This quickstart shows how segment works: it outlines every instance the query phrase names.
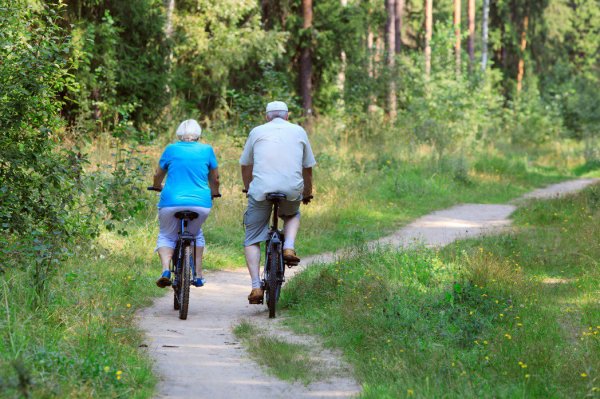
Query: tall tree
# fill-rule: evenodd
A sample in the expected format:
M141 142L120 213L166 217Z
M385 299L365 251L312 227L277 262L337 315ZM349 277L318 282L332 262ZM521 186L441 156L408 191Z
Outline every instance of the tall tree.
M454 0L454 19L455 41L455 56L456 72L458 76L461 71L461 31L460 27L461 23L461 0Z
M482 71L485 71L487 67L488 53L488 32L489 10L489 4L490 0L483 0L483 4L482 27L482 48L481 63L481 67Z
M402 36L403 22L405 6L405 0L395 0L395 43L395 53L398 54L401 52L402 44Z
M522 87L522 83L524 75L524 62L525 52L527 44L527 33L529 25L529 15L527 9L523 18L523 22L521 34L520 39L520 48L518 64L517 83L517 94L521 91Z
M302 105L309 124L313 114L312 83L312 35L313 17L312 0L302 0L302 10L303 24L302 26L304 39L302 42L302 47L300 59L300 88L302 100Z
M173 15L175 7L175 0L165 0L166 14L165 32L165 36L169 39L172 37L173 29Z
M433 21L432 14L433 4L433 0L425 0L425 5L424 9L425 13L425 67L425 73L426 77L429 77L431 70L431 50L432 28Z
M468 0L468 24L469 36L468 43L469 65L469 69L472 70L474 61L475 39L475 17L476 7L475 0Z
M395 15L396 7L395 0L385 0L386 14L385 39L386 49L386 62L388 69L388 73L389 79L388 83L387 104L387 111L390 118L395 119L397 111L396 88L395 65L395 54L396 48L395 41L396 37L395 28Z
M347 55L343 48L340 53L340 66L337 81L338 90L340 94L340 106L343 107L344 105L344 94L345 90L346 72ZM343 8L347 6L347 0L341 0L340 3Z

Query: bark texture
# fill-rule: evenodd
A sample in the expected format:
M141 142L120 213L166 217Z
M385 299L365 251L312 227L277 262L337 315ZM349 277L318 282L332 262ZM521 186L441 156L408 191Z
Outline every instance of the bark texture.
M388 115L391 119L395 119L397 111L396 89L395 74L395 58L396 48L395 41L396 37L395 26L395 22L396 0L385 0L386 12L387 16L386 23L385 41L386 45L386 62L388 69L389 77L387 101L387 111Z
M488 32L489 10L489 0L483 0L483 4L482 27L482 50L481 67L482 71L485 71L487 67L488 55Z
M300 61L300 86L304 112L306 117L310 119L313 115L312 90L312 40L310 32L312 29L313 19L312 0L302 0L303 32L304 30L306 36L302 47Z
M460 27L461 23L461 0L454 0L454 19L455 41L455 58L456 74L460 76L461 68L461 31Z
M522 89L522 83L524 75L524 60L525 52L527 44L527 32L529 24L529 16L525 14L523 21L523 28L521 33L520 44L520 51L518 64L517 85L517 92L519 93Z
M425 67L425 73L426 77L429 77L431 70L431 48L432 30L432 26L433 20L432 16L433 0L425 0L425 5L424 9L425 13Z
M468 0L468 26L469 34L468 45L469 63L469 67L471 71L474 63L475 55L475 19L476 7L475 0Z

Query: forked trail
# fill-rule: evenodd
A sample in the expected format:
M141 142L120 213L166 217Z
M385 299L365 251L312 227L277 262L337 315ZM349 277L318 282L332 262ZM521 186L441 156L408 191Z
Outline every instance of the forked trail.
M146 332L148 349L156 364L156 370L160 377L157 392L159 398L196 398L225 399L250 398L344 398L353 396L360 392L360 386L349 376L337 376L306 386L300 383L287 383L268 375L250 358L231 331L244 318L258 325L270 322L265 306L248 305L246 297L249 290L249 278L245 267L233 270L207 273L207 285L199 289L192 289L188 319L182 322L172 307L172 292L156 300L151 307L145 309L138 314L140 327ZM383 245L405 247L417 242L427 245L446 245L457 239L493 232L510 224L509 216L516 208L515 204L497 205L465 204L429 214L404 227L391 235L371 243L372 247ZM520 198L550 198L578 191L600 179L582 179L556 184L530 193ZM336 253L328 253L304 259L301 265L305 267L317 262L327 262L335 259ZM299 267L287 270L288 278L298 271ZM336 357L333 353L323 351L323 356Z

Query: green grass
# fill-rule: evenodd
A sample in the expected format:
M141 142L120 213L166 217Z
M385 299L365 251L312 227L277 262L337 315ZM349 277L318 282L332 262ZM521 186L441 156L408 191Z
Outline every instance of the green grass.
M291 343L281 339L269 335L255 326L248 322L244 321L234 328L234 333L244 344L249 353L255 361L262 366L271 374L282 380L291 381L299 381L305 384L322 379L325 374L324 366L310 355L310 348L306 345L295 343Z
M138 347L145 342L141 332L134 326L134 310L149 304L148 298L160 292L154 285L157 265L150 262L151 252L145 248L146 242L140 240L142 234L133 234L130 241L124 242L121 237L105 234L93 248L79 248L85 253L74 257L55 272L44 297L35 297L31 285L30 274L23 270L6 270L0 282L1 316L0 329L0 397L5 398L64 398L68 397L145 398L151 396L156 382L148 356Z
M0 397L23 397L26 391L32 397L150 397L156 380L151 371L151 360L137 347L143 342L141 333L136 329L133 314L135 310L148 305L151 298L164 292L153 286L161 266L153 252L157 231L156 208L151 206L127 225L131 236L125 237L105 232L98 241L76 248L70 262L56 266L47 283L48 288L42 302L33 295L26 264L21 269L7 270L0 277ZM570 172L566 167L554 168L527 158L505 156L492 148L470 158L448 158L440 165L432 165L427 147L414 146L391 131L368 135L359 128L348 129L332 122L321 121L311 139L319 163L315 170L316 201L302 208L303 220L297 247L301 256L356 245L380 237L423 214L461 202L504 202L533 188L567 178ZM208 269L240 267L244 264L242 247L243 231L241 220L246 201L241 192L238 159L241 150L239 141L218 132L204 136L215 147L220 164L223 198L219 199L204 227L207 243L204 266ZM106 146L92 151L91 165L110 162L110 149ZM163 147L156 146L151 148L138 148L156 162ZM146 195L154 205L157 197L140 187L140 195ZM551 161L561 161L560 157L554 156Z
M364 398L428 397L597 397L600 389L600 298L598 282L600 278L600 186L596 185L577 196L545 202L533 202L516 213L517 229L511 234L456 243L439 252L425 249L403 252L384 249L372 254L359 252L357 256L331 264L312 267L291 281L283 294L282 301L291 316L291 325L300 331L321 334L329 345L341 348L364 386Z

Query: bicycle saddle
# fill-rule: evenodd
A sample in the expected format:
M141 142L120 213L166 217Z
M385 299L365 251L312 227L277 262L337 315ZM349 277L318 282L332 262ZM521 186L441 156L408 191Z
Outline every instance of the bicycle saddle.
M286 195L282 193L267 193L266 198L268 201L277 200L286 199Z
M179 219L184 219L193 220L197 218L199 216L198 213L191 211L179 211L174 214L175 217Z

